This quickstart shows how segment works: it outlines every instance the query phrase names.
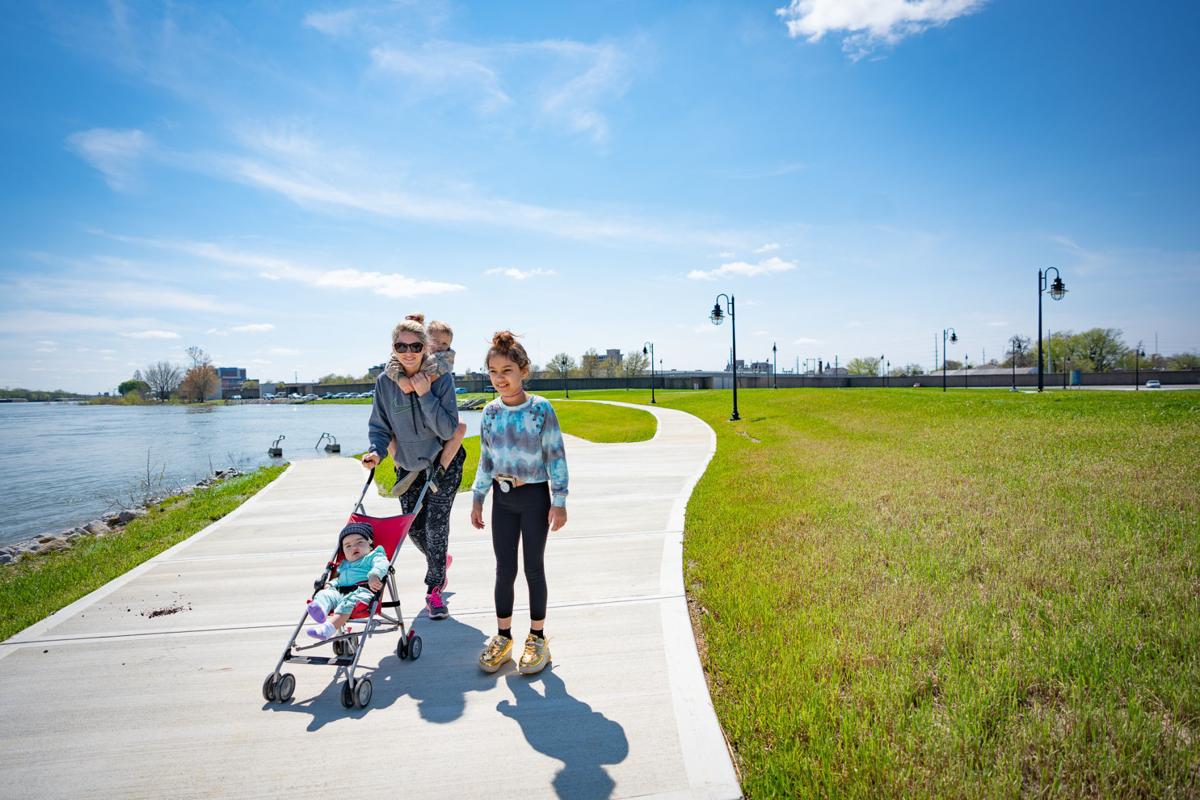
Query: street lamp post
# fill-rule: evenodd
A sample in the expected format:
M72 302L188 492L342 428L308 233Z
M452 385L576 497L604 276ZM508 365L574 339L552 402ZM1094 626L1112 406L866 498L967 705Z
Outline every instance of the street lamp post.
M1023 350L1019 337L1013 336L1010 340L1010 351L1012 370L1012 391L1017 391L1015 375L1015 368L1017 357Z
M1051 267L1044 270L1039 269L1038 274L1038 392L1042 392L1044 388L1044 373L1045 367L1042 343L1043 320L1042 299L1042 294L1046 290L1049 272L1053 270L1056 276L1050 287L1050 296L1056 301L1061 300L1067 291L1057 268Z
M879 362L882 373L882 383L886 388L887 382L887 371L885 365L885 356L881 354Z
M721 293L716 297L713 308L710 314L710 320L715 325L720 325L725 315L720 303L721 297L725 298L728 313L731 323L731 331L732 351L731 362L733 382L732 389L733 406L730 421L740 421L740 416L738 412L737 394L736 331L735 306L735 300L734 296Z
M773 357L773 388L778 389L777 380L777 348L776 343L773 343L772 349Z
M568 369L565 363L562 366L562 374L564 382L564 388L566 399L569 399L569 390L568 373Z
M969 355L964 355L964 388L969 388L969 371L970 367L969 360Z
M946 378L947 342L951 343L956 343L958 339L955 329L952 326L943 330L943 346L942 350L943 370L943 391L946 392L947 382Z
M1135 349L1135 392L1140 390L1140 358L1145 356L1142 343L1140 341Z
M656 404L655 394L654 367L654 342L645 342L643 349L643 355L649 355L651 372L651 400L652 404Z

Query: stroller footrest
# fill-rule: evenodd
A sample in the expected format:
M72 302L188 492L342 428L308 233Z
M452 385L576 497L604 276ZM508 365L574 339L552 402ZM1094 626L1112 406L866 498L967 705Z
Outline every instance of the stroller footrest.
M288 654L284 660L289 663L347 667L353 665L353 657L347 657L304 656L297 656Z

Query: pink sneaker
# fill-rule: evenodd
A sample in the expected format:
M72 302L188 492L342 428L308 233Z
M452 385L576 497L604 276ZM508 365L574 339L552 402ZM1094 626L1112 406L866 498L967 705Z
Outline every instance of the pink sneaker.
M446 619L449 615L448 609L439 591L435 590L427 595L427 603L426 607L430 618L434 620Z

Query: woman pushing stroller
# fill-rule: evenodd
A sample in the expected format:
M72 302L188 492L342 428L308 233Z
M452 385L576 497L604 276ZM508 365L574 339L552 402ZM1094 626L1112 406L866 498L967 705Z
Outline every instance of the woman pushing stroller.
M424 371L430 343L423 319L409 317L397 324L392 335L392 348L407 390L385 372L377 378L369 426L370 449L362 458L363 467L374 468L387 455L390 442L395 441L394 460L399 480L411 472L422 471L435 465L446 443L455 438L459 425L453 374L448 372L432 378ZM461 480L465 451L460 448L443 471L438 473L440 490L428 495L409 532L409 536L426 558L426 606L431 619L444 619L449 613L441 593L445 587L450 514ZM408 514L416 506L423 481L414 481L400 497L402 509Z

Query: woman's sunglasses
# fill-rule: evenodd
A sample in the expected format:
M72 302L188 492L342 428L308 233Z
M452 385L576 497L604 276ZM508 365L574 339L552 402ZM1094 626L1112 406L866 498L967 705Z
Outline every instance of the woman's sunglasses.
M403 342L394 342L393 346L395 351L399 353L411 352L412 353L420 353L423 349L423 343L418 341L418 342L407 343Z

